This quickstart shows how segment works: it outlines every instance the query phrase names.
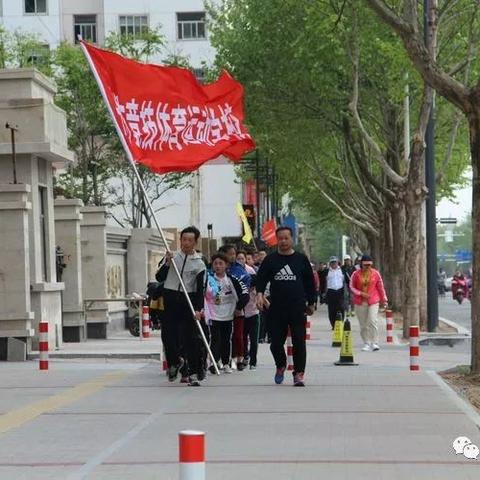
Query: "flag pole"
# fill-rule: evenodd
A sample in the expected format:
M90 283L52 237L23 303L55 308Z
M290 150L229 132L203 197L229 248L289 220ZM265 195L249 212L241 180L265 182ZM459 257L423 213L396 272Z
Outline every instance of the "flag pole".
M86 57L95 78L112 119L129 162L139 183L143 197L151 213L155 225L165 246L167 252L170 252L169 246L164 233L158 221L155 211L147 193L135 162L121 130L117 123L101 80L89 53L84 44L80 42L81 47ZM181 288L184 294L204 344L211 359L217 375L220 375L218 367L209 345L202 327L199 320L195 317L195 310L177 266L175 262L170 261L179 280ZM78 40L82 40L81 35Z

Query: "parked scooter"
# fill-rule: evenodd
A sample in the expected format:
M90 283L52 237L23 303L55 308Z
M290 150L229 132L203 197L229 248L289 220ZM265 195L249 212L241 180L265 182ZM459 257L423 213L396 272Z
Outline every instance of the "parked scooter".
M161 321L164 314L163 296L162 298L163 290L163 283L155 282L148 282L144 305L149 305L150 321L150 330L161 330ZM139 318L142 312L137 312L139 313L129 318L128 325L128 329L133 336L138 337L140 329Z

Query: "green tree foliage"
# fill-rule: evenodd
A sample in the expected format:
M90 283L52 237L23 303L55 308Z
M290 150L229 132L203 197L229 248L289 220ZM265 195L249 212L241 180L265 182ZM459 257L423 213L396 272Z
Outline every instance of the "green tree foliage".
M342 179L342 175L352 185L345 159L344 118L348 119L352 88L351 39L352 27L349 3L342 11L343 1L334 2L275 0L264 2L260 0L225 0L220 8L210 6L212 42L218 53L216 63L217 68L227 68L245 85L247 116L252 131L263 154L273 161L279 173L283 188L292 191L296 199L314 211L322 210L330 220L332 208L319 193L318 186L326 187L328 182L339 197L350 194ZM393 145L397 157L402 157L402 141L387 145L388 136L393 134L402 139L404 86L409 83L412 120L417 115L422 93L422 84L418 75L411 67L399 41L389 29L378 25L373 15L359 6L361 63L360 84L360 111L369 132L386 151ZM444 102L440 102L438 113L437 148L437 161L443 172L441 194L449 194L453 185L463 182L461 174L467 162L464 127L459 129L453 154L448 162L443 163L454 111ZM315 158L316 173L305 167L305 162ZM382 173L374 161L368 166L376 176Z
M6 30L4 26L0 25L0 68L20 68L35 67L47 75L51 74L50 62L51 60L51 53L47 45L43 44L38 35L17 30L13 32Z

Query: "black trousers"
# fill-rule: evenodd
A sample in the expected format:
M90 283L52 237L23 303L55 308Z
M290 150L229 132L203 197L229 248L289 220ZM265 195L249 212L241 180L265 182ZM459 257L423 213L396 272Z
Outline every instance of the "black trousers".
M179 363L179 357L184 357L186 364L181 374L184 375L201 374L204 366L204 360L205 355L203 342L195 320L190 309L183 293L169 290L164 290L164 298L165 314L162 323L162 340L165 350L166 358L169 366L176 365Z
M328 308L328 316L333 329L338 311L342 314L342 319L344 319L345 312L344 299L344 289L342 288L338 290L328 289L326 296L326 301Z
M212 353L217 363L221 360L223 365L229 364L231 357L232 341L233 319L230 321L218 321L212 320L210 329L211 339L211 347Z
M249 357L249 364L256 367L257 361L258 344L259 334L259 314L253 316L249 317L245 317L244 322L244 340L245 352L244 357Z
M259 315L259 337L263 342L267 340L267 336L268 338L270 337L269 333L268 322L268 315L264 312L260 312Z
M287 359L284 346L286 341L289 326L291 332L293 348L294 373L304 373L306 364L306 326L305 305L301 304L297 304L276 306L272 304L268 310L271 341L270 348L277 368L284 368L287 364Z

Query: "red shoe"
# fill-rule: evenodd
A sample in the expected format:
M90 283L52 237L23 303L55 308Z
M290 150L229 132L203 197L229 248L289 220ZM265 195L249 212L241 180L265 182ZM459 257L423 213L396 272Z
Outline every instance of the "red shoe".
M190 378L187 376L182 376L180 382L180 383L187 384L190 382Z
M304 379L304 373L298 373L294 375L293 384L294 386L299 387L303 387L305 386Z

